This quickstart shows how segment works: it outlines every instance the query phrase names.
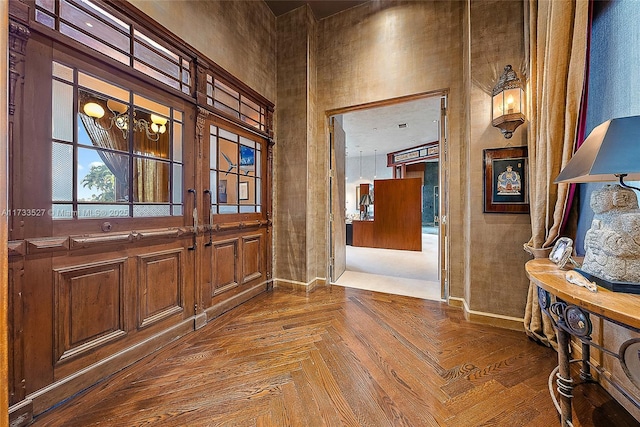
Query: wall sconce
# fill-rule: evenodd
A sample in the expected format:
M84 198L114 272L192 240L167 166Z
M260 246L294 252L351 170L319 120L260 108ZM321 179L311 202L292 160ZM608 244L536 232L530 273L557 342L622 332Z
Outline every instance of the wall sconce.
M585 257L580 272L586 278L611 291L640 294L640 213L637 196L633 190L640 190L625 183L624 178L634 181L640 180L640 116L611 119L595 127L558 176L554 182L578 183L620 181L615 185L608 185L591 193L590 204L594 212L594 217L590 228L585 234Z
M110 130L114 125L121 130L124 139L128 138L129 129L136 131L145 132L148 139L155 142L159 140L160 135L166 132L166 124L168 119L152 113L150 116L151 123L144 119L137 119L134 111L133 126L130 126L129 121L128 108L126 105L113 100L108 100L106 104L112 115L109 119L109 127L105 128L99 125L97 121L103 117L105 113L104 109L100 104L93 102L86 103L83 108L83 112L94 120L99 127L105 130Z
M505 138L509 139L517 127L524 123L525 117L523 112L524 108L524 90L523 85L511 65L506 65L502 74L498 82L492 91L492 126L500 128Z

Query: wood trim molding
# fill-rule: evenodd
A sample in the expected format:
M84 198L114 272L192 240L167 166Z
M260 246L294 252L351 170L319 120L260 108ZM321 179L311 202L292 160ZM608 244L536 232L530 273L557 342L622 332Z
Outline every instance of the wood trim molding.
M192 235L194 230L190 227L178 227L180 228L158 229L145 230L140 232L132 231L127 233L99 234L75 236L48 237L35 239L17 240L8 242L9 255L14 256L21 256L59 252L66 252L74 250L85 249L110 245L126 243L134 243L141 240L152 242L156 240L171 239L178 239L183 237Z
M50 253L51 252L66 251L70 248L69 237L57 237L53 238L33 239L27 240L27 250L28 254Z
M274 287L279 288L287 289L295 291L303 291L307 293L313 292L317 287L326 285L326 278L321 278L317 277L312 280L306 283L292 280L288 279L279 279L277 278L273 280Z
M9 241L8 244L8 255L11 256L25 256L27 252L27 246L25 241Z
M524 331L524 319L492 313L473 310L470 309L466 300L462 298L450 297L448 302L450 306L462 308L466 320L474 323L498 327L505 329L520 331Z
M94 384L104 377L104 372L115 372L139 360L153 351L192 331L194 319L190 317L171 328L163 331L129 347L84 369L78 371L26 396L26 399L9 408L9 412L12 417L18 416L22 419L26 420L45 411L55 404L75 393ZM31 414L25 413L31 408Z
M127 329L125 309L126 294L125 290L127 257L123 257L85 264L70 266L53 270L54 276L54 338L54 352L57 364L84 354L92 350L119 339L127 335ZM87 287L74 285L78 280L83 280L86 286L96 274L109 275L111 280L101 283L100 288L110 290L118 303L114 308L112 323L108 325L96 336L90 337L73 335L74 325L78 320L73 308L80 308L73 301L84 301L86 296L83 290ZM80 291L80 295L75 294Z
M2 388L0 390L0 425L7 425L9 420L8 408L9 402L9 388L8 384L9 374L9 335L11 331L9 327L9 293L8 270L9 265L8 258L9 249L4 244L0 250L0 378L4 379ZM7 121L9 106L8 94L3 90L0 96L2 99L0 109L0 135L4 135L0 142L0 174L4 177L8 177L8 170L7 155L9 142L7 136L10 127ZM0 63L0 75L3 82L7 82L8 57L13 55L8 55L9 34L5 30L0 37L2 56ZM6 178L0 180L0 210L6 213L8 194L8 184ZM2 20L0 27L5 28L8 24L9 2L4 1L0 6L0 16ZM5 215L0 222L0 238L3 243L8 240L8 221Z
M138 281L137 285L138 297L138 310L137 328L142 329L174 315L184 312L184 293L185 293L183 276L184 266L184 248L174 249L142 254L137 256L138 266ZM154 278L155 276L156 281L159 277L172 277L172 280L167 280L174 288L165 290L169 291L173 291L173 301L163 301L166 305L151 312L147 299L153 294ZM173 261L173 268L160 270L156 270L154 276L149 277L153 267Z
M254 221L247 221L223 223L215 223L211 229L214 232L223 232L233 230L239 230L253 228L267 227L271 226L271 220L256 220Z
M208 308L204 311L207 317L208 322L233 308L254 297L270 289L270 282L266 281L252 286L246 289L230 298L224 300Z
M23 67L24 58L26 51L26 45L30 35L30 31L28 27L28 19L29 9L27 5L17 1L10 1L10 13L12 18L9 22L9 96L8 104L9 106L9 115L13 116L15 112L15 104L17 84L18 80L24 78Z

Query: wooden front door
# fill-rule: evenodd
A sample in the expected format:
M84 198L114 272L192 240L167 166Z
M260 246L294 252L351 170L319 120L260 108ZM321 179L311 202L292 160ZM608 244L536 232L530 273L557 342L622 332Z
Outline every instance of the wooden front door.
M200 187L197 191L202 197L202 227L198 237L196 250L199 267L198 293L199 301L197 327L255 295L266 290L271 276L271 262L270 179L268 161L270 146L265 138L201 110L200 115L202 142L202 149Z

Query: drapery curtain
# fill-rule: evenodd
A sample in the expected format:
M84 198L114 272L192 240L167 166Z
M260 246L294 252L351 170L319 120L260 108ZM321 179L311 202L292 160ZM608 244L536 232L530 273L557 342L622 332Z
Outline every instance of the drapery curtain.
M86 115L80 108L79 115L82 123L93 146L103 149L117 150L123 153L100 150L96 151L116 179L116 201L129 201L129 142L120 129L111 122L111 114L107 102L80 90L79 95L79 105L83 106L87 102L99 103L108 114L99 119L94 119ZM142 157L135 157L133 163L133 202L168 202L170 190L170 176L169 163L150 158L146 156L168 159L170 154L169 145L169 132L161 133L157 141L150 140L142 130L134 131L133 138L134 152ZM137 116L143 117L147 124L151 122L148 113L136 111Z
M585 0L546 0L526 2L529 44L529 70L528 107L529 115L528 140L532 237L524 248L535 257L546 257L559 234L569 195L569 184L555 185L553 181L572 156L578 128L578 120L585 77L587 48L589 2ZM544 344L557 347L555 333L550 321L539 308L536 285L530 282L525 313L525 330L528 335Z
M169 141L168 132L159 135L158 141L154 141L149 139L143 131L134 132L133 139L133 147L134 153L142 157L134 157L133 162L133 176L134 180L133 187L133 198L134 202L169 202L169 189L170 178L169 163L157 160L157 158L169 159ZM144 116L142 112L136 110L136 116L141 117L150 122L149 118Z
M107 151L97 150L97 152L100 157L116 179L116 201L125 200L128 196L129 167L128 156L128 142L123 136L121 130L116 127L111 125L108 113L100 119L94 119L85 114L81 108L79 112L79 116L84 127L93 145L98 148L104 148L123 152L125 154L119 154ZM79 95L80 98L79 103L81 107L88 102L92 102L97 103L102 106L105 111L109 111L105 102L90 95L80 90Z

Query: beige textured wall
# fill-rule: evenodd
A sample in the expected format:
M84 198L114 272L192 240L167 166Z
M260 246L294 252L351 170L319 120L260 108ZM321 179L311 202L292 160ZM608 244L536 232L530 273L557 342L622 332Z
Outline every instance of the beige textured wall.
M500 314L517 318L523 318L528 286L528 281L524 272L524 263L530 258L522 248L523 243L529 240L531 231L529 214L507 214L483 213L483 149L527 145L526 124L519 127L511 139L505 139L499 130L491 126L491 95L489 91L495 84L505 65L511 64L522 78L524 55L523 20L524 14L522 2L506 2L499 0L472 0L470 4L470 67L471 75L469 129L470 134L469 173L471 238L470 243L470 275L466 297L469 307L475 311Z
M310 131L309 109L312 108L312 97L310 91L310 43L314 37L315 22L308 7L302 7L278 18L277 70L278 80L277 88L275 166L274 171L275 178L274 229L275 253L274 278L304 283L308 283L311 279L308 264L312 263L313 257L308 256L310 240L314 234L308 230L309 224L308 219L309 211L308 206L309 190L308 171L311 154L309 147Z
M504 65L510 62L519 69L524 58L522 2L439 2L417 1L413 2L371 2L320 21L318 65L318 136L315 142L326 152L325 111L417 93L441 89L449 89L449 212L451 261L450 266L450 296L465 299L470 311L521 318L524 310L527 282L522 265L527 259L521 244L530 237L529 215L506 215L486 214L482 212L482 149L513 145L526 145L525 128L521 127L510 141L506 141L498 130L490 125L490 97L485 91L492 86ZM326 156L318 156L324 167L309 170L310 183L321 183L325 190L317 193L316 200L309 200L309 208L323 219L328 216L326 198ZM326 251L318 244L316 274L325 274ZM324 228L316 227L317 239L326 238L326 220L320 221Z
M276 96L276 21L273 14L263 1L211 1L189 0L153 1L145 0L127 0L132 4L191 45L223 68L274 103Z
M482 213L482 149L506 145L499 132L489 125L489 97L483 90L493 84L490 63L497 70L509 62L518 67L522 52L521 2L371 1L316 23L307 7L275 19L263 2L174 1L158 2L131 0L134 5L186 40L217 63L276 104L275 193L275 232L274 273L276 278L307 283L327 275L328 247L328 140L325 111L429 91L449 90L448 124L449 212L451 261L450 270L450 296L465 299L471 310L522 317L526 283L522 267L525 257L520 245L529 238L528 215L491 215ZM514 145L525 144L522 126L510 142Z
M327 231L328 204L326 195L328 186L326 161L328 154L325 111L413 94L444 89L450 90L449 111L450 163L460 165L466 144L461 140L463 99L462 86L462 20L463 2L422 1L368 2L320 21L318 53L318 134L314 141L319 150L319 167L310 171L310 181L318 184L319 195L310 207L320 218L317 228L316 275L326 275ZM466 181L463 168L452 177L450 185L450 222L457 231L462 227L461 207L464 201L462 186ZM451 270L451 292L462 296L464 269L458 260ZM464 250L462 233L456 231L457 239L451 241L452 250L459 254Z

